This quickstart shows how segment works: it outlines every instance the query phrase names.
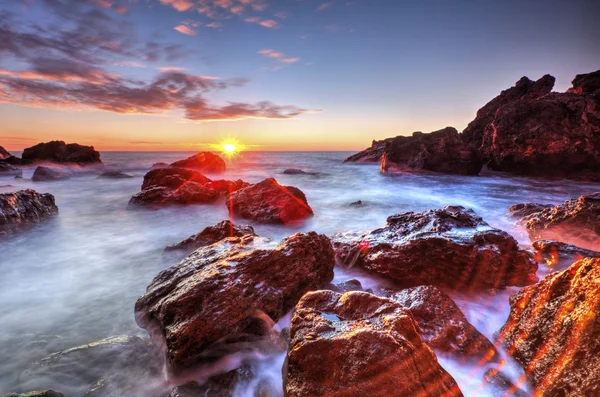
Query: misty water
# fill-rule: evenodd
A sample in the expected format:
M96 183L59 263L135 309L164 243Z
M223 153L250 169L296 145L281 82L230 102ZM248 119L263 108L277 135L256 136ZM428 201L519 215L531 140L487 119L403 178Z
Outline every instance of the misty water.
M134 175L132 179L114 180L97 178L98 173L85 173L65 181L36 183L29 180L34 169L25 169L23 180L0 175L0 193L29 188L54 194L60 212L58 216L26 232L0 242L0 395L12 391L24 391L30 386L50 388L74 397L84 394L75 388L77 373L70 374L71 380L62 384L39 384L23 375L22 371L44 355L111 336L126 334L148 337L135 323L133 309L136 300L158 272L176 263L181 256L163 253L165 246L179 241L230 216L224 203L148 210L130 210L127 205L130 197L141 189L142 178L154 162L170 162L187 157L190 153L128 153L106 152L101 155L105 164ZM249 221L233 219L239 223L252 224L259 235L279 239L299 231L315 231L327 234L348 231L370 230L384 225L387 216L400 212L425 210L450 205L460 205L473 209L491 225L509 232L525 247L531 246L524 229L507 216L507 208L512 204L524 202L560 203L567 199L600 190L599 185L493 175L474 177L439 175L423 175L381 176L377 165L342 164L349 152L242 153L229 162L229 170L221 178L257 182L267 177L274 177L282 184L296 186L305 192L316 216L300 226L292 227L255 224ZM509 315L508 297L517 288L510 288L497 294L482 293L478 296L452 295L472 324L491 340ZM441 355L439 361L454 377L466 396L490 395L481 376L487 367L472 367ZM281 370L284 354L256 358L260 374L281 391ZM368 288L382 281L354 271L336 269L335 282L357 277ZM298 168L319 173L315 175L283 175L285 168ZM515 380L519 375L519 368L508 361L502 369ZM238 396L249 396L252 384L238 386ZM172 386L157 378L155 386L167 390ZM279 328L289 325L288 316L279 322ZM550 270L540 263L539 276ZM358 200L365 204L361 207L348 205Z

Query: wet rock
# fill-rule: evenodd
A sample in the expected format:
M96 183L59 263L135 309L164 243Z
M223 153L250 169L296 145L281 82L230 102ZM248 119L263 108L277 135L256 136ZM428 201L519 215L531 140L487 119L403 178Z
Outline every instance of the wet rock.
M394 138L386 138L388 139L378 141L374 140L372 142L372 146L360 152L350 156L343 161L345 162L358 162L362 163L367 162L380 162L382 156L387 146Z
M554 206L551 204L526 203L524 204L516 204L509 207L508 211L511 216L517 218L522 218L531 214L542 211L545 209L553 207Z
M494 397L529 397L530 395L511 382L509 378L501 372L496 369L490 369L486 371L484 376L484 380L490 389L491 392Z
M218 194L222 196L226 196L234 192L252 185L242 180L229 181L231 180L214 180L206 183L206 186L218 192Z
M193 169L201 172L212 173L223 173L226 169L226 162L218 156L210 152L201 152L186 159L175 162L171 164L172 167L176 167Z
M23 164L31 164L43 161L58 163L74 163L84 165L101 164L100 153L91 146L85 146L74 143L68 144L62 141L52 141L47 143L41 143L32 147L27 148L23 151L22 158Z
M469 147L463 142L457 130L451 127L429 133L415 132L410 136L399 136L393 139L386 147L381 159L381 172L388 173L421 170L463 175L478 175L482 167L482 161L477 150Z
M333 279L334 258L330 240L326 236L311 232L296 234L284 240L274 248L262 245L262 239L247 235L239 245L234 238L233 245L226 239L219 243L197 250L176 265L158 274L142 297L136 303L136 320L140 326L147 329L155 342L166 346L168 369L175 375L198 364L207 362L243 348L267 335L274 322L290 311L304 293L324 286Z
M303 170L299 169L288 169L284 170L283 174L292 175L316 175L319 173L311 172L307 172Z
M296 224L313 215L313 209L308 205L306 197L300 189L290 186L282 186L272 177L261 182L237 191L229 195L227 202L227 206L234 214L263 223L271 223Z
M241 366L243 367L222 374L211 377L204 383L190 382L177 387L172 390L168 397L234 397L236 388L240 383L247 383L256 375L249 366Z
M68 173L57 170L42 166L38 166L35 170L31 180L36 182L43 181L54 181L67 179L72 176Z
M359 200L354 202L353 202L348 205L351 207L362 207L366 204L361 200Z
M3 160L7 158L12 156L4 147L0 146L0 160Z
M532 243L532 245L536 253L535 257L538 262L544 261L547 265L553 267L558 265L559 268L562 268L564 264L570 265L576 260L583 258L596 258L600 257L600 252L585 249L572 245L552 240L539 240Z
M251 226L243 225L234 225L230 220L225 220L213 226L208 226L199 233L175 244L167 246L165 250L195 250L201 247L210 245L228 237L240 237L247 235L257 236L254 230Z
M519 249L517 241L505 232L491 227L472 211L459 206L449 206L441 209L415 213L411 212L401 213L388 217L387 226L368 233L354 233L338 234L333 237L336 254L342 266L356 266L377 274L395 283L398 287L407 288L422 285L433 285L463 291L493 289L502 289L508 286L522 286L531 284L537 281L535 274L537 265L526 251Z
M522 219L526 226L529 236L532 241L541 240L555 240L570 244L591 250L600 250L600 193L593 193L593 194L566 201L562 204L551 207L531 214Z
M8 234L30 225L39 223L52 216L58 214L58 208L55 203L55 199L53 195L47 193L41 194L33 190L22 190L17 192L0 194L0 236Z
M408 309L419 326L422 339L432 348L463 357L469 357L479 359L485 357L488 362L498 358L498 353L493 344L470 324L462 312L450 297L434 286L420 286L411 288L392 294L389 298L401 304Z
M597 315L600 303L600 258L588 258L576 262L564 271L552 273L542 279L539 283L522 289L510 298L511 310L507 321L500 331L499 339L516 360L524 367L526 375L535 388L535 395L546 396L593 396L600 395L600 362L598 353L600 349L600 322Z
M63 394L56 392L52 390L46 390L42 391L35 391L23 393L11 393L3 395L2 397L65 397Z
M543 96L551 92L555 82L555 78L549 75L545 75L537 81L533 81L526 77L522 77L513 87L503 91L497 96L476 112L476 117L463 131L461 135L463 140L472 147L477 148L481 147L486 128L493 122L497 111L505 105L523 100L533 100Z
M330 284L326 289L339 293L343 293L351 291L363 291L363 287L359 280L353 279L340 283L334 284Z
M570 93L581 94L594 94L592 93L600 94L599 89L600 91L600 70L594 72L586 74L582 74L576 75L575 79L572 82L572 87L566 91Z
M123 171L106 171L99 175L99 178L118 179L124 179L133 178L133 176L122 172Z
M297 305L291 323L291 342L287 357L287 371L284 375L285 397L316 396L386 396L463 396L452 377L440 366L434 353L421 339L417 326L410 312L399 303L364 292L348 292L342 295L331 291L317 291L306 294Z

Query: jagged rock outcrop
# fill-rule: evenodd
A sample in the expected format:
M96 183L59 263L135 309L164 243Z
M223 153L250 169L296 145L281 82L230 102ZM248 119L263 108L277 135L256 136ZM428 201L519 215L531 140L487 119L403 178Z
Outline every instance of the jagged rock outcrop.
M350 156L343 161L346 162L380 162L382 156L387 146L394 138L388 138L380 141L372 140L372 146L360 152Z
M140 326L147 329L155 342L166 347L168 368L174 374L179 374L197 364L213 360L238 349L246 342L252 342L268 334L272 324L292 309L303 294L311 290L320 289L333 279L334 254L328 237L311 232L296 234L285 239L275 248L261 247L261 239L247 235L238 243L239 239L234 239L233 245L226 239L219 243L197 250L179 263L158 274L135 306L136 320Z
M313 210L309 205L305 195L300 189L290 186L282 186L274 178L268 178L263 181L239 190L229 195L227 201L227 205L230 211L239 216L259 222L267 223L296 224L313 215Z
M226 164L224 160L214 153L208 152L200 152L184 160L177 161L171 164L172 167L188 168L196 170L200 172L213 173L222 173L226 171Z
M22 158L23 164L32 164L38 162L71 163L86 165L101 164L100 153L91 146L85 146L74 143L67 144L63 141L53 141L45 143L41 143L32 147L27 148L23 151Z
M523 100L533 100L543 96L551 92L555 82L555 78L549 75L545 75L537 81L533 81L526 77L522 77L513 87L503 91L497 96L480 109L477 112L476 118L462 131L462 139L470 146L476 148L481 147L486 128L493 122L497 111L505 105Z
M58 208L55 203L55 199L53 195L47 193L41 194L33 190L23 190L17 192L0 194L0 236L9 234L30 225L39 223L48 218L58 213Z
M366 396L377 397L409 396L436 397L463 396L452 377L440 366L434 353L421 339L417 325L410 312L399 303L364 292L353 291L341 295L332 291L317 291L306 294L297 305L291 323L291 339L284 376L285 397L339 396L352 397Z
M69 179L72 174L65 172L42 166L38 166L35 170L32 177L32 181L38 182L45 181L55 181Z
M195 250L201 247L207 246L229 237L241 237L248 235L257 236L252 226L244 225L234 225L230 220L225 220L215 225L207 227L197 234L175 244L167 246L164 250Z
M399 136L393 139L386 145L381 160L381 172L388 173L423 170L444 173L464 175L478 175L482 167L482 161L478 151L466 145L462 140L457 130L452 127L447 128L429 133L415 132L410 136Z
M535 274L537 266L528 253L520 249L516 240L505 232L491 227L472 211L459 206L449 206L439 209L415 213L411 212L401 213L388 217L386 226L368 233L348 233L335 235L333 238L336 254L342 266L356 266L379 275L393 282L399 287L406 288L422 285L433 285L462 291L492 289L502 289L508 286L522 286L531 284L537 281Z
M510 298L511 311L508 320L499 332L499 339L516 360L524 367L526 375L535 388L535 395L552 397L557 396L567 397L600 395L600 331L600 323L598 313L600 306L600 258L587 258L574 263L568 269L550 274L534 285L522 289Z
M600 94L600 70L585 74L577 74L572 83L572 87L566 91L570 93L581 94Z

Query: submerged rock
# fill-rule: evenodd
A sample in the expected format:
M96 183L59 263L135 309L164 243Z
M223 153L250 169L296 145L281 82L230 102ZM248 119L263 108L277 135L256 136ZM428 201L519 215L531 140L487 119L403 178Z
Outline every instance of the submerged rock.
M99 175L99 178L118 179L124 179L133 178L133 176L122 172L123 171L106 171Z
M136 319L139 325L148 330L156 344L165 345L169 370L176 375L198 364L216 359L245 347L266 335L274 322L290 311L304 293L324 286L333 279L334 256L330 241L326 236L311 232L296 234L284 240L275 248L260 247L260 238L245 236L242 243L228 247L228 240L198 250L176 265L158 274L142 297L136 303Z
M462 312L451 298L434 286L420 286L411 288L392 294L389 298L401 304L408 309L419 326L422 339L431 347L448 353L452 353L462 357L468 357L480 359L485 357L487 361L495 360L498 356L497 350L489 340L470 324Z
M303 170L299 169L288 169L284 170L283 174L292 175L316 175L319 173L313 172L307 172Z
M236 388L241 383L247 383L256 375L248 365L219 375L211 377L204 383L190 382L173 389L167 397L234 397Z
M410 136L398 136L387 144L381 159L381 172L388 173L421 170L463 175L478 175L482 167L482 161L478 152L472 148L468 147L462 140L457 130L451 127L429 133L415 132Z
M233 213L242 217L264 223L272 223L293 224L298 223L307 218L313 216L313 209L308 205L306 197L300 189L290 186L282 186L272 177L261 182L237 191L229 195L227 202L227 206Z
M285 397L334 396L361 397L420 396L424 397L463 396L453 378L439 364L434 353L420 338L417 325L409 311L399 303L364 292L348 292L342 295L331 291L317 291L306 294L297 305L291 323L291 340L284 377Z
M91 146L85 146L73 143L67 144L62 141L53 141L46 143L41 143L32 147L27 148L23 151L22 158L23 164L31 164L37 162L44 161L58 163L74 163L82 165L101 164L100 153Z
M234 225L230 220L225 220L213 226L208 226L199 233L175 244L167 246L165 250L195 250L201 247L207 246L217 242L228 237L240 237L247 235L257 236L252 226L242 225Z
M71 174L61 171L42 166L38 166L35 170L31 180L36 182L43 181L54 181L67 179L71 177Z
M499 339L516 360L524 367L526 375L535 388L535 395L546 396L593 396L600 395L600 362L598 353L600 349L600 324L597 313L600 306L600 258L588 258L576 262L564 271L553 273L543 278L539 283L522 289L510 298L511 311L507 321L500 331Z
M372 142L372 146L360 152L350 156L343 161L346 162L375 162L379 163L384 152L386 148L394 138L386 138L388 139L378 141L374 140Z
M522 218L531 214L542 211L555 205L550 204L526 203L524 204L516 204L509 207L508 211L511 216L515 218Z
M45 390L43 391L35 391L23 393L12 393L6 394L0 397L65 397L63 394L56 392L52 390Z
M222 173L226 171L226 162L217 155L210 152L200 152L184 160L177 161L171 164L172 167L188 168L208 173Z
M29 225L39 223L52 216L58 214L58 208L55 203L55 199L53 195L47 193L41 194L33 190L22 190L17 192L0 194L0 236L11 233Z
M502 289L508 286L522 286L531 284L537 281L536 275L537 265L526 251L519 249L517 241L505 232L491 227L472 211L459 206L449 206L441 209L415 213L411 212L401 213L388 217L387 226L368 233L353 233L339 234L333 237L335 250L341 266L357 266L394 282L398 287L407 288L422 285L433 285L462 291L492 289Z

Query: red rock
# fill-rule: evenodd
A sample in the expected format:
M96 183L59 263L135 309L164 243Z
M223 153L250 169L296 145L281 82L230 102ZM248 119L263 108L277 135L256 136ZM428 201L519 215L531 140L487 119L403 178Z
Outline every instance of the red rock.
M180 249L189 250L194 250L217 242L229 237L242 237L246 235L257 236L254 230L251 226L235 225L230 220L225 220L215 225L207 227L197 234L176 244L170 245L166 247L166 250L176 250Z
M226 171L226 162L217 155L210 152L200 152L186 159L175 162L170 165L173 167L188 168L208 173L222 173Z

